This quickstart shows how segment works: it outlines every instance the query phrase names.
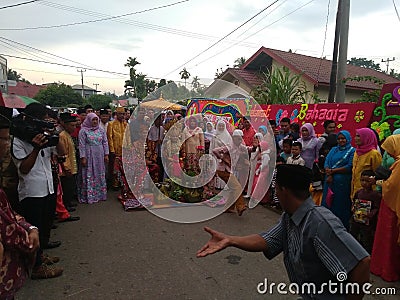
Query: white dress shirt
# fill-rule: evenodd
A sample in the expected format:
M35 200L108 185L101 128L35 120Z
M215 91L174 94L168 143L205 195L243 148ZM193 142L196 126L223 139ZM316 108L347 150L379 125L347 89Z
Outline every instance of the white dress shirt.
M44 197L54 193L53 180L51 165L51 154L56 152L55 147L50 147L40 150L34 165L28 174L22 174L19 169L23 159L25 158L33 151L34 147L30 144L14 136L12 152L13 150L13 160L18 170L19 182L18 188L19 200L21 201L28 197Z

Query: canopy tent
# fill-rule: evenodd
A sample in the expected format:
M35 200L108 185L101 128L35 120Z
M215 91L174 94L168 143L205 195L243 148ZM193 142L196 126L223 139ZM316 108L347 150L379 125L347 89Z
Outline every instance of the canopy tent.
M147 108L159 109L164 110L168 110L166 109L173 110L181 110L185 108L184 106L174 103L168 101L162 98L162 96L159 97L161 98L154 100L140 103L140 107Z
M25 96L20 96L13 94L2 94L2 99L0 96L0 106L3 106L11 108L25 108L28 104L33 103L39 103L36 100Z

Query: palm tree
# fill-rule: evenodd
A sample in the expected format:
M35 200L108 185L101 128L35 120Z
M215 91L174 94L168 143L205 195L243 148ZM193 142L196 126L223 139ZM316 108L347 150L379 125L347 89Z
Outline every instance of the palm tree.
M242 66L246 61L246 58L244 57L241 57L237 58L234 62L234 68L238 68Z
M185 89L186 87L186 80L190 78L189 77L192 75L186 70L185 66L182 71L179 72L179 75L181 75L181 79L184 79L185 83Z
M199 76L194 76L191 84L193 88L193 89L197 89L200 87L200 83L199 80L201 79L197 77Z

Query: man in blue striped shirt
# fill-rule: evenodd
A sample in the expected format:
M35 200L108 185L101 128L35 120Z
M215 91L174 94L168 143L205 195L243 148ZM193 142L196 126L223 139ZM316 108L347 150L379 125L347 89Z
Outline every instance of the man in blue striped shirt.
M362 299L363 295L362 286L369 282L369 267L370 257L366 251L346 230L340 220L324 207L316 206L309 195L309 187L312 177L311 170L305 167L294 165L281 165L277 167L276 186L276 193L284 212L278 224L266 232L242 237L238 236L229 236L206 227L205 230L211 234L211 239L197 252L197 257L204 257L232 246L246 251L257 252L263 252L267 259L271 259L283 252L285 265L290 281L300 288L298 292L305 299ZM352 289L350 285L358 283L359 289Z

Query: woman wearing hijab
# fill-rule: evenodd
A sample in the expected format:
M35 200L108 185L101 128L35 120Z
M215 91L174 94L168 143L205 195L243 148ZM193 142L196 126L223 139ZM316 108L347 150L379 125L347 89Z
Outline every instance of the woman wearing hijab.
M263 138L263 140L267 140L267 135L268 131L266 126L263 125L259 126L258 131L258 132L262 134Z
M209 121L209 122L206 123L206 130L204 133L205 145L205 149L206 153L210 153L208 151L210 147L210 144L215 134L215 131L213 123Z
M301 133L302 137L297 140L302 144L302 148L301 155L305 162L305 166L311 169L313 168L314 161L318 159L320 149L322 145L319 139L315 135L315 133L313 125L309 123L305 123L301 128Z
M367 170L376 170L382 161L382 157L377 149L378 145L377 139L375 133L371 129L367 128L356 129L355 143L356 145L356 151L354 155L353 161L352 178L352 186L351 199L353 199L356 192L362 188L361 183L361 175L362 171Z
M253 146L249 147L248 147L250 155L250 168L249 179L246 198L250 198L253 191L257 183L258 175L256 175L256 171L261 163L261 151L260 144L263 140L263 136L260 132L256 133L253 139Z
M379 211L378 220L373 247L370 267L371 273L379 276L386 281L398 281L400 278L400 237L399 233L400 219L400 193L398 188L400 180L400 129L397 129L392 136L388 137L382 146L386 153L394 159L394 163L388 167L393 171L388 179L382 183L382 199Z
M209 153L213 153L213 149L221 147L226 146L231 146L232 144L232 138L227 129L225 121L221 120L217 122L215 134L210 144ZM215 176L215 182L214 187L218 189L223 189L225 185L225 183L217 176Z
M191 172L194 174L187 174L190 175L196 175L200 174L200 167L199 162L200 158L204 152L205 148L204 137L203 131L198 125L197 119L192 115L188 120L187 124L183 132L184 140L185 164L184 168L186 172Z
M258 167L256 171L256 175L259 176L256 185L252 194L251 197L250 201L254 201L257 202L252 204L255 204L261 201L267 193L266 185L267 187L268 185L268 181L270 154L270 150L267 142L265 141L261 141L259 146L261 151L260 156L261 154L261 160L260 158L261 163L259 167Z
M94 203L102 200L106 200L107 196L107 188L105 176L105 164L108 163L108 159L109 149L106 134L102 128L99 128L99 119L95 113L89 113L86 118L79 133L79 150L81 162L80 177L82 179L78 191L78 198L80 203Z
M349 229L349 222L351 215L351 206L352 204L350 196L351 190L351 183L353 158L355 150L351 145L351 136L349 132L343 129L337 136L338 146L333 147L328 154L325 160L324 169L325 167L326 180L324 185L324 189L322 203L321 205L331 210L342 222L345 227ZM329 187L334 195L332 201L327 201L328 189Z

